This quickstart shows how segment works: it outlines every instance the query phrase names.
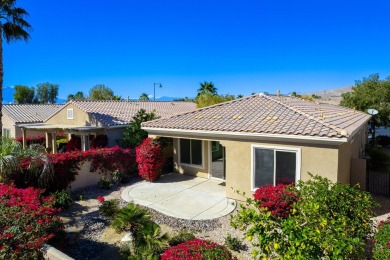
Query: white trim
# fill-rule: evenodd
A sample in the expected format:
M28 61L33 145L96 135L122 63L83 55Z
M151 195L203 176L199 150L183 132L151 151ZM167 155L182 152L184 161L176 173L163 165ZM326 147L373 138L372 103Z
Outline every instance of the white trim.
M72 108L68 108L67 111L67 119L74 119L74 109Z
M349 138L345 137L344 138L328 137L307 136L299 135L273 134L261 133L246 133L238 132L216 131L190 130L178 129L154 128L150 127L140 127L144 130L152 134L157 133L156 135L161 135L165 134L169 136L170 133L174 137L183 133L189 133L193 134L206 135L211 140L215 140L217 135L224 136L261 138L261 137L269 139L269 138L282 139L298 140L305 141L303 140L314 142L312 141L317 141L329 143L344 143L349 141Z
M204 140L197 139L179 138L178 139L178 164L179 166L183 166L195 168L204 169L205 160L204 151ZM190 164L185 163L181 163L181 154L180 143L181 139L186 139L191 141L192 140L196 140L201 141L202 161L202 165ZM191 154L191 146L190 148L190 152ZM190 154L190 160L192 159Z
M279 151L294 152L296 153L296 168L295 183L296 183L300 180L301 176L301 148L286 147L280 146L272 146L264 145L252 144L251 147L251 191L254 191L258 188L255 188L255 183L254 179L255 171L254 166L255 168L254 161L254 154L255 148L261 148L273 150L275 155L275 151ZM275 169L276 165L274 162L274 170L273 183L275 186L275 175L276 173Z

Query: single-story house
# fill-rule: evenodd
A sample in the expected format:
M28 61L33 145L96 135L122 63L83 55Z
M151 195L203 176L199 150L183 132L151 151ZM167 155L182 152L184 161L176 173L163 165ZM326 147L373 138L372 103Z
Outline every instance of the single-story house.
M225 181L227 197L243 200L235 191L245 192L249 194L261 185L284 183L293 183L299 180L306 180L310 178L308 173L317 174L336 182L365 185L365 162L363 158L364 148L367 141L369 115L361 112L338 106L307 101L295 97L275 95L260 94L258 94L173 116L169 118L159 119L143 123L141 128L148 132L150 136L161 136L174 138L174 168L176 172L195 175L206 178L214 178Z
M150 101L102 100L104 101L82 100L71 100L60 109L45 119L43 123L23 125L21 127L24 133L32 131L44 131L47 137L46 142L47 147L51 147L54 154L56 151L56 136L58 132L81 136L82 146L82 150L89 150L89 140L97 135L105 134L108 138L108 146L113 146L118 145L116 141L122 138L125 129L139 110L143 109L147 112L155 112L157 116L163 118L171 116L179 113L191 111L196 109L196 104L192 102L172 102Z
M55 112L60 109L63 105L57 104L3 104L2 107L3 116L2 117L2 135L7 137L14 138L22 137L22 132L19 126L23 124L37 123L41 123L48 117ZM46 133L42 132L35 132L34 135L43 135Z

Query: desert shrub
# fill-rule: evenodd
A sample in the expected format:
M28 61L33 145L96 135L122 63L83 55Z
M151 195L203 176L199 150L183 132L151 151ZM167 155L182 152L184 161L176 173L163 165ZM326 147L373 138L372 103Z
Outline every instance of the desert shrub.
M304 182L299 182L295 190L299 199L291 207L290 214L286 217L280 217L263 208L258 208L258 204L254 199L248 198L246 205L242 205L236 216L231 216L231 225L235 228L239 228L245 231L245 235L250 242L256 236L256 242L252 244L254 248L253 254L255 258L264 257L275 259L281 258L286 259L294 258L303 259L357 259L364 253L364 240L370 232L371 224L370 219L373 215L371 208L374 203L368 193L360 191L356 188L338 183L333 183L328 179L313 175L311 180Z
M99 202L100 203L99 208L100 215L111 219L115 217L118 212L119 212L120 208L119 206L120 200L116 199L108 200L106 201L103 196L98 196L97 199Z
M128 231L134 234L139 230L142 229L142 226L151 221L151 215L149 211L134 203L129 203L128 205L120 209L111 223L111 225L117 232Z
M98 185L100 188L107 189L111 189L112 185L113 185L112 183L106 176L102 175L98 183Z
M53 243L57 239L63 237L63 223L56 215L57 210L52 207L54 197L42 197L43 190L33 188L21 189L16 188L12 185L0 184L0 259L41 259L43 256L41 250L44 243Z
M278 184L277 186L269 185L260 187L256 190L254 195L254 199L257 203L259 208L264 208L268 209L264 212L271 212L272 215L278 217L289 217L290 211L292 204L296 202L298 198L295 191L294 191L293 187L282 184Z
M186 241L195 239L195 235L187 231L183 230L182 229L179 233L174 236L170 238L169 243L170 246L175 246L182 243Z
M108 139L107 135L97 135L95 139L93 140L92 141L90 146L92 150L93 149L103 148L107 147L108 143Z
M69 193L64 190L60 190L58 191L54 191L56 192L52 193L53 197L54 197L53 206L57 208L61 208L64 209L69 207L73 202L73 200L70 193Z
M139 175L144 179L149 181L153 181L157 179L160 175L162 171L162 168L164 164L164 158L161 145L155 142L150 138L146 138L136 149L136 161L138 164Z
M379 223L377 231L374 238L373 257L373 259L379 260L386 259L390 259L390 218L388 218L388 219Z
M243 249L243 245L242 241L238 238L237 237L233 237L229 234L227 234L227 237L225 239L225 245L232 250L238 252Z
M222 246L210 241L198 239L193 239L180 244L169 248L162 254L161 259L164 260L177 260L184 259L182 260L193 259L207 259L222 260L235 259L226 247Z

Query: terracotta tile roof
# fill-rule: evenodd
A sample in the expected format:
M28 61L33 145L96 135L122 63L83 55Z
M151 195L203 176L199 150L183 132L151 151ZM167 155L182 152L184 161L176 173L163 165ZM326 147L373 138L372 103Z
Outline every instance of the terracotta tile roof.
M168 129L209 131L262 134L275 134L324 137L334 137L339 138L351 136L364 123L370 118L369 114L334 105L317 103L303 100L295 97L266 95L261 93L240 99L235 100L200 109L168 118L155 120L143 123L142 126L148 128L155 128Z
M44 120L63 107L63 105L57 104L3 104L2 109L3 107L3 113L9 116L14 122L19 123L30 123L35 122L33 123L43 122Z
M180 113L192 111L196 109L196 104L192 102L185 102L139 101L114 101L110 100L100 101L93 101L89 100L81 101L75 101L73 100L66 104L72 104L76 107L89 114L104 125L119 125L131 123L132 118L140 109L144 109L148 112L156 111L155 112L159 117L164 118L172 116Z

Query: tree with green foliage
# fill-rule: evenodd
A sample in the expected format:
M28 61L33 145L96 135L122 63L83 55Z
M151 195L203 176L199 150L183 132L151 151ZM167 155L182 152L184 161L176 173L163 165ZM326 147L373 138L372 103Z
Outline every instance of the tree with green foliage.
M245 97L241 94L239 94L238 96L237 94L237 99Z
M21 85L18 85L14 86L15 91L14 94L14 101L20 104L28 104L37 103L37 99L35 97L35 88L33 87L29 87Z
M213 94L217 94L217 88L215 88L214 84L211 82L204 81L203 83L200 83L200 89L199 87L197 96L207 94L205 93Z
M305 182L300 181L296 187L289 187L288 192L294 192L298 199L290 205L289 211L281 216L277 215L267 207L260 207L263 201L247 198L247 204L242 206L236 215L231 216L231 226L243 230L248 242L255 238L252 243L254 249L253 254L255 259L360 259L364 253L365 245L365 240L372 230L372 221L370 220L373 216L372 208L375 204L369 193L362 191L355 187L339 183L335 183L323 177L310 175L311 179ZM267 198L278 197L278 194L268 194ZM286 204L281 202L275 206L280 207Z
M123 134L123 138L118 142L120 146L125 147L135 147L141 144L144 139L148 137L148 133L145 131L141 129L141 123L144 122L156 119L158 118L154 111L149 113L145 111L147 110L142 109L137 112L137 113L132 119L131 123L129 125L125 130Z
M89 99L92 100L120 100L121 98L122 97L118 96L115 95L113 90L107 86L106 86L103 84L98 84L94 86L89 90Z
M379 74L374 74L369 76L355 82L355 86L352 87L352 92L342 93L342 99L340 103L341 106L347 107L365 112L369 109L376 109L378 112L378 114L372 117L371 123L375 126L381 126L388 127L390 124L390 77L383 80L380 79Z
M148 94L146 93L142 93L139 98L139 101L148 101L149 99Z
M201 108L224 102L234 100L234 96L232 95L221 95L209 93L204 93L206 94L199 95L196 97L195 102L197 104L197 108Z
M39 103L44 104L53 104L56 102L58 94L59 86L60 85L56 84L45 82L47 83L41 83L37 85L36 90L36 95Z
M67 102L69 102L71 100L84 100L87 98L83 95L85 94L81 91L79 91L75 94L69 94L67 98Z
M22 40L26 41L31 37L27 31L27 30L31 28L30 24L24 18L29 15L26 10L22 8L16 6L16 0L2 0L0 6L0 136L2 136L2 106L3 78L4 74L3 65L3 38L8 43L12 41L17 41Z

